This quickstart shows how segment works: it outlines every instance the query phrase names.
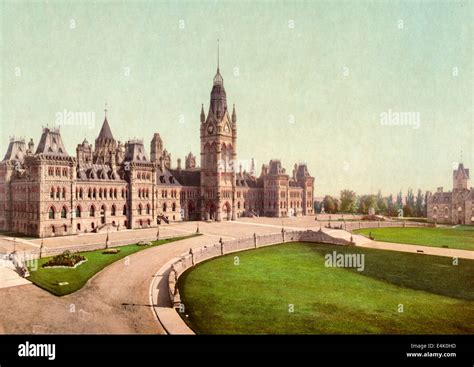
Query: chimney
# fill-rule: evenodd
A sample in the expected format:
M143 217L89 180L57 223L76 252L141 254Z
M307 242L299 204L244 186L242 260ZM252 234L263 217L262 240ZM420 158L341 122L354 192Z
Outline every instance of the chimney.
M442 193L443 191L443 187L438 187L437 190L438 193Z
M177 160L177 170L181 170L181 160L179 157Z

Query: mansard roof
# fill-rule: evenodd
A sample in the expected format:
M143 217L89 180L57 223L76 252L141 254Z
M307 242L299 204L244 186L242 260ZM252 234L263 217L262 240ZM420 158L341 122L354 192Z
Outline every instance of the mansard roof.
M263 188L263 179L259 178L256 178L250 174L246 172L239 172L236 176L236 186L254 188Z
M87 180L99 180L116 181L120 181L122 180L118 172L113 170L109 165L103 164L85 164L77 169L77 179L86 181Z
M150 161L149 160L142 140L131 140L126 144L125 155L125 160L130 162L145 163L149 163Z
M450 203L452 199L452 192L437 192L433 194L433 203L440 203L438 204L446 203Z
M280 160L271 160L269 164L269 174L272 175L286 174L286 172L284 168L283 168Z
M306 164L299 164L297 167L297 171L296 173L297 177L309 177L310 175Z
M69 157L63 143L59 129L51 129L47 127L43 129L43 132L35 154L39 154L56 156L63 157Z
M170 172L182 186L200 186L201 184L201 171L198 169L181 170L175 169L170 170Z
M22 162L26 153L27 149L27 148L26 144L24 140L19 140L12 139L9 144L7 151L3 159L3 161L15 160Z

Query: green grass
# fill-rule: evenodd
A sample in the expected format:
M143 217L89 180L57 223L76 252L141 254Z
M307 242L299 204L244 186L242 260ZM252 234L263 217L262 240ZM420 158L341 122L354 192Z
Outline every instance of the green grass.
M474 250L474 226L459 226L454 228L440 227L436 228L432 227L416 228L412 228L408 227L404 228L371 228L354 230L354 233L368 235L370 232L376 241L391 242L438 247L442 247L446 246L450 248L469 250Z
M55 295L60 296L72 293L82 288L91 277L112 263L142 250L191 237L195 235L178 237L156 241L153 241L151 246L140 246L136 244L132 244L118 247L121 251L116 254L103 254L104 249L92 251L82 252L80 253L87 258L87 261L76 268L44 268L41 266L52 258L46 257L39 260L37 270L33 269L30 264L29 270L31 275L28 280ZM58 285L63 282L70 283L65 285Z
M458 266L453 266L450 258L353 247L347 247L322 244L290 243L232 254L207 261L184 273L179 280L179 288L187 316L182 316L195 332L205 334L397 334L455 334L474 333L474 260L461 260ZM340 253L357 253L365 255L365 269L362 273L354 269L325 267L324 256L333 251ZM239 265L234 265L234 256L239 256ZM404 313L398 312L399 304L403 304ZM294 313L289 312L290 304L294 305Z

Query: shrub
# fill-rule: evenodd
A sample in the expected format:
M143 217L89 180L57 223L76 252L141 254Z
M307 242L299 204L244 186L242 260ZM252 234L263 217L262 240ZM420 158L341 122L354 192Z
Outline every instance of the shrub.
M71 253L68 249L61 254L55 256L50 260L41 266L44 266L42 267L62 266L73 267L78 263L87 259L83 256L77 253Z
M116 248L112 248L105 250L101 253L104 254L116 254L120 252L120 249Z

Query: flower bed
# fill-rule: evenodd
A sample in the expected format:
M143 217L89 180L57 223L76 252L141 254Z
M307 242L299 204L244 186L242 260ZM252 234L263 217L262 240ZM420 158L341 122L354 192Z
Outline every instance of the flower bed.
M42 267L74 267L87 260L85 257L77 253L71 253L68 249L61 254L56 256L55 256L49 261L42 265Z

